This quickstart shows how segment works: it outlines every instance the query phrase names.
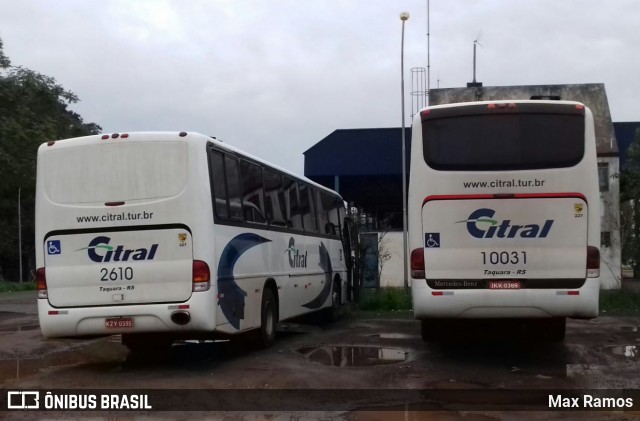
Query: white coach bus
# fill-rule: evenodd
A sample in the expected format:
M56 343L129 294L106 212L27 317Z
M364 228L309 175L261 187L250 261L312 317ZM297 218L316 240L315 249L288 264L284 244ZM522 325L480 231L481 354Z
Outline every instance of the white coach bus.
M595 318L598 313L599 288L600 204L593 116L588 108L578 102L541 100L462 103L427 107L413 121L408 208L410 259L414 315L421 323L423 340L428 340L447 331L456 319L489 319L494 318L533 319L554 340L563 340L565 333L566 318Z
M168 346L176 339L205 339L251 331L262 346L270 346L275 340L276 322L318 310L336 317L339 305L345 300L347 284L345 256L350 257L349 244L340 241L345 222L345 205L339 194L244 153L216 139L195 133L149 133L94 135L42 144L38 151L36 207L36 254L39 321L44 337L82 337L122 334L123 343L135 351Z

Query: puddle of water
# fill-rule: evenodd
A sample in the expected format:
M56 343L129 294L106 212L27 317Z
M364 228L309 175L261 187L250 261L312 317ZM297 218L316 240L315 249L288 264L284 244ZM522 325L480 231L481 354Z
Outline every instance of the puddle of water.
M622 326L619 328L623 331L632 332L636 332L638 331L638 327L636 326Z
M627 346L620 346L609 348L614 354L628 358L634 359L638 359L640 356L640 348L633 345Z
M382 333L380 334L372 334L367 336L372 337L377 337L383 339L414 339L419 337L417 335L413 335L400 333Z
M605 371L610 367L600 365L582 364L566 364L566 377L586 376L591 377L596 376Z
M41 327L37 324L33 325L13 326L8 327L4 327L0 328L0 332L9 332L24 331L28 331L37 330Z
M296 350L308 360L328 366L341 367L366 366L392 364L402 362L407 359L408 353L402 350L392 348L353 346L324 346L320 347L303 347Z

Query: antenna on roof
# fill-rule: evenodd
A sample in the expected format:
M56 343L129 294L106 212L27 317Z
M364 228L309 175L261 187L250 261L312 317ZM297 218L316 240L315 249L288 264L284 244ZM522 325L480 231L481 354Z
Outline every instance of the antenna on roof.
M477 82L476 79L476 53L477 45L482 46L479 41L481 33L479 33L475 40L473 42L473 81L469 83L467 83L467 87L480 87L482 86L482 82Z

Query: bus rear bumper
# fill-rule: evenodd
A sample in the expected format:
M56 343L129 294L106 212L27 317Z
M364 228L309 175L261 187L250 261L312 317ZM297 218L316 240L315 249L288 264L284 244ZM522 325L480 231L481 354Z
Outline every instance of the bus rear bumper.
M582 288L569 290L565 289L524 289L514 290L464 289L438 290L430 288L424 280L412 280L412 286L413 310L415 319L446 318L544 318L559 317L582 318L593 318L598 316L598 308L600 285L600 278L588 278Z
M190 299L185 302L173 303L140 304L109 306L56 308L51 306L47 299L38 299L38 312L41 331L46 338L62 338L104 336L119 334L156 332L174 333L189 332L211 332L215 329L216 299L213 289L209 291L193 293ZM178 324L172 320L172 314L177 312L188 313L189 321L185 324ZM107 327L107 319L126 321L125 325L132 325L129 327Z

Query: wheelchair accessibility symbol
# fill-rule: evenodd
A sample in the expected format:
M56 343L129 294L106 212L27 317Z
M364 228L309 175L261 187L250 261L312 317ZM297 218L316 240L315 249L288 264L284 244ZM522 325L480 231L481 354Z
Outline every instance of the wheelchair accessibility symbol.
M440 248L440 233L425 233L425 248Z
M50 255L57 255L61 254L61 247L60 240L49 240L51 241L47 241L47 253Z

